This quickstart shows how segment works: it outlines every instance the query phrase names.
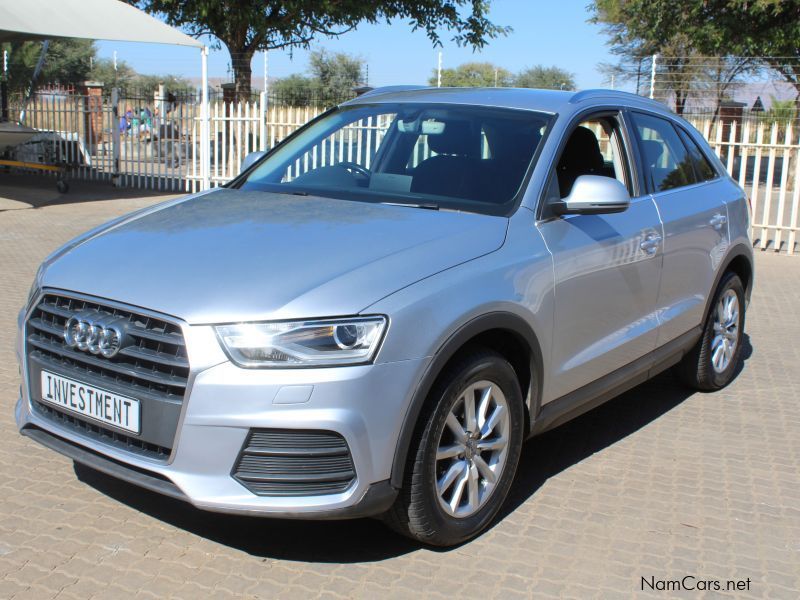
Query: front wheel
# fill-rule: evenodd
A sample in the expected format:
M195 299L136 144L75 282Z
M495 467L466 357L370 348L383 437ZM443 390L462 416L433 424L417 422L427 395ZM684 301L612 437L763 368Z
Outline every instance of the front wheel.
M453 545L474 537L487 527L505 500L516 470L522 445L524 416L522 396L514 370L502 356L490 350L475 349L447 368L432 391L410 452L403 487L394 506L387 516L388 523L400 533L429 544L441 546Z
M676 367L676 372L680 380L688 386L701 391L715 391L727 385L734 379L741 357L745 319L745 296L743 284L735 273L729 272L723 278L719 285L704 327L703 335L696 345L682 360Z

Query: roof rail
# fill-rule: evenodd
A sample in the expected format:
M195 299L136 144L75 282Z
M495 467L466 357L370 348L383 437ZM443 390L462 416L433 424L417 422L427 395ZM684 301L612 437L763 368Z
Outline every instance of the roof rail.
M372 89L361 94L357 98L362 98L376 96L382 94L405 91L409 91L428 88L430 86L416 85L392 85L390 86L384 86Z
M596 89L588 89L577 92L570 98L569 103L571 104L575 104L589 98L608 97L622 97L631 99L635 98L638 100L663 106L661 102L636 94L619 90L614 90L600 88Z

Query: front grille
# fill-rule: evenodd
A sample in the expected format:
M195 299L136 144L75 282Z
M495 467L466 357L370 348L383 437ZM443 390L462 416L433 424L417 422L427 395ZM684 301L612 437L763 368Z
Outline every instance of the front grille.
M62 412L51 406L37 401L37 410L52 421L56 422L64 428L72 431L78 434L83 435L132 453L159 460L166 461L169 457L171 449L146 442L140 439L106 429L93 423L82 420L75 416Z
M44 295L27 320L26 334L31 390L35 408L41 416L77 431L85 437L164 461L170 454L189 374L189 365L183 336L179 325L164 319L86 299L51 293ZM97 387L140 400L141 414L141 431L140 435L119 432L89 419L63 411L39 400L41 396L39 374L41 368ZM111 358L71 348L64 341L64 327L68 319L79 311L93 311L127 320L127 331L133 342Z
M250 431L233 471L232 476L253 493L260 496L306 496L339 493L348 489L354 480L356 475L349 448L344 438L338 433L327 431L256 429Z

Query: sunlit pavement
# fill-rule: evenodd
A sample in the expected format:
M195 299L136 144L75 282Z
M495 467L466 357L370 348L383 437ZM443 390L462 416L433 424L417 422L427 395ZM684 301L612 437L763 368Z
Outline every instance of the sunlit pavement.
M12 416L20 382L13 352L14 324L39 262L56 247L76 234L117 215L162 200L127 192L121 200L108 187L92 186L62 196L43 186L37 191L5 187L0 184L0 285L0 598L258 597L333 597L405 598L424 594L444 598L574 597L705 597L706 591L675 592L674 579L702 589L704 580L719 580L723 597L797 598L800 577L800 258L757 252L757 280L746 328L749 335L744 369L730 388L716 394L690 394L665 375L526 445L517 481L496 525L477 540L450 551L433 551L396 536L375 520L316 523L251 519L205 513L87 470L17 434ZM725 592L726 580L739 582L739 591Z

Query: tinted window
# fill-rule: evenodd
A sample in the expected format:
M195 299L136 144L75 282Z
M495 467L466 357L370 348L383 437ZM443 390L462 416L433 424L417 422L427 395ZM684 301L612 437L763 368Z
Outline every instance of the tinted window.
M680 136L689 152L693 161L693 164L699 181L705 181L714 179L717 175L713 167L710 162L693 139L684 131L679 129Z
M614 178L626 185L626 162L620 142L619 127L616 119L611 117L595 117L583 121L571 133L556 167L556 172L561 198L566 198L570 193L577 178L583 175L593 175Z
M694 170L692 157L686 149L675 129L669 121L648 115L634 113L633 118L644 167L644 177L654 192L658 192L696 183L697 179Z
M441 207L491 214L502 214L510 207L523 184L536 150L551 118L538 112L461 105L403 103L399 104L380 103L338 108L294 135L269 155L239 184L241 188L292 194L306 194L369 202L433 203Z

